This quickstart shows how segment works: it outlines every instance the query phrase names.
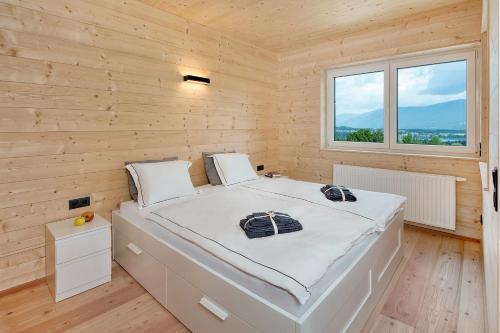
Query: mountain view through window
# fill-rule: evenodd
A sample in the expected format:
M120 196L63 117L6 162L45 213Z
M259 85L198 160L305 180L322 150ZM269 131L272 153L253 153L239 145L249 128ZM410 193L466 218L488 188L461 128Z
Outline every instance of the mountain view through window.
M334 97L335 107L335 141L372 142L382 143L384 139L384 71L367 73L337 77L334 80L334 85L335 93Z
M465 60L445 63L398 69L397 100L397 121L398 143L411 144L466 146L467 141L466 134L467 107L466 98L466 80L467 64Z
M397 69L397 104L396 114L397 124L397 143L404 144L466 146L467 142L466 130L467 126L467 63L465 60L404 68ZM384 142L384 72L379 72L335 77L335 117L334 124L335 130L334 141L373 142Z

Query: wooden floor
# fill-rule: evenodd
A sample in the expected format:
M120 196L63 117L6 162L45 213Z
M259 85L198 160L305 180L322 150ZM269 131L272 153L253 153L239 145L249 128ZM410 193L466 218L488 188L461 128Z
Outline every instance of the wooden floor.
M407 227L405 231L405 257L383 299L369 321L367 331L372 333L389 332L467 332L480 333L484 331L483 310L483 279L479 243L448 237L440 234ZM133 332L185 332L189 331L158 303L119 266L114 263L112 282L54 305L45 282L40 282L23 289L0 294L0 332Z
M423 332L437 332L484 333L484 319L483 272L481 254L481 246L479 242L464 240L445 236L441 233L433 232L406 226L405 231L405 256L384 297L378 306L367 325L370 333Z

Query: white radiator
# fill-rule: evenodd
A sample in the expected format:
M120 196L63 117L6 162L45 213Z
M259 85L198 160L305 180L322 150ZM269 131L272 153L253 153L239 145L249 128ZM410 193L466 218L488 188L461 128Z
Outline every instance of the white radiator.
M455 230L456 214L456 185L457 177L453 176L439 175L410 172L335 164L333 174L333 179L335 184L344 185L348 187L372 191L390 193L401 195L407 197L407 201L405 209L405 220L447 229Z

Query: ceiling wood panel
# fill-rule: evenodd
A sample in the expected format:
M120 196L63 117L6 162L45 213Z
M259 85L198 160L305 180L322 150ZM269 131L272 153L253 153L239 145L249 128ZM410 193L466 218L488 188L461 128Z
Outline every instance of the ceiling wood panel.
M440 7L459 3L464 0L321 0L219 0L215 1L203 0L141 0L155 7L204 25L215 30L224 32L232 36L271 51L278 52L294 49L314 44L320 40L329 38L333 35L348 33L387 21Z

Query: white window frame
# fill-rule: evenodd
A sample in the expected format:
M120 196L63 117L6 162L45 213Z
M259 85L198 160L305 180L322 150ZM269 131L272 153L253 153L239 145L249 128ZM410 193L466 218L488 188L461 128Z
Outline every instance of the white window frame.
M389 125L389 109L390 98L389 94L390 88L390 83L389 79L390 67L388 64L380 63L372 63L374 64L369 64L331 70L327 71L326 92L327 113L326 118L327 124L331 125L326 127L327 137L326 144L328 148L346 148L350 149L361 148L384 150L389 149L390 136L387 130ZM343 141L335 141L334 126L330 126L333 124L335 112L334 105L335 88L333 82L336 77L341 77L362 74L374 73L375 72L384 72L384 143L355 142Z
M399 61L391 63L391 91L394 92L391 96L391 102L390 123L392 124L390 145L391 149L395 151L432 152L440 154L448 154L452 153L461 154L473 154L476 149L476 140L475 136L476 128L475 122L476 98L476 77L475 71L476 55L473 50L468 52L456 52L449 54L445 54L415 58L414 59ZM462 146L429 145L413 144L397 143L397 73L398 69L412 67L452 62L467 60L467 88L466 92L467 98L467 126L466 130L467 146Z
M479 127L480 107L479 102L480 82L477 77L479 71L479 50L475 48L469 48L450 51L437 51L418 55L406 56L375 62L330 69L325 70L324 98L322 134L322 149L336 150L377 151L390 153L474 157L479 156ZM417 144L403 144L397 142L397 69L450 62L466 60L467 64L467 146L459 146L429 145ZM335 141L334 134L333 118L335 114L333 99L335 95L333 84L335 77L370 73L384 70L384 143Z

